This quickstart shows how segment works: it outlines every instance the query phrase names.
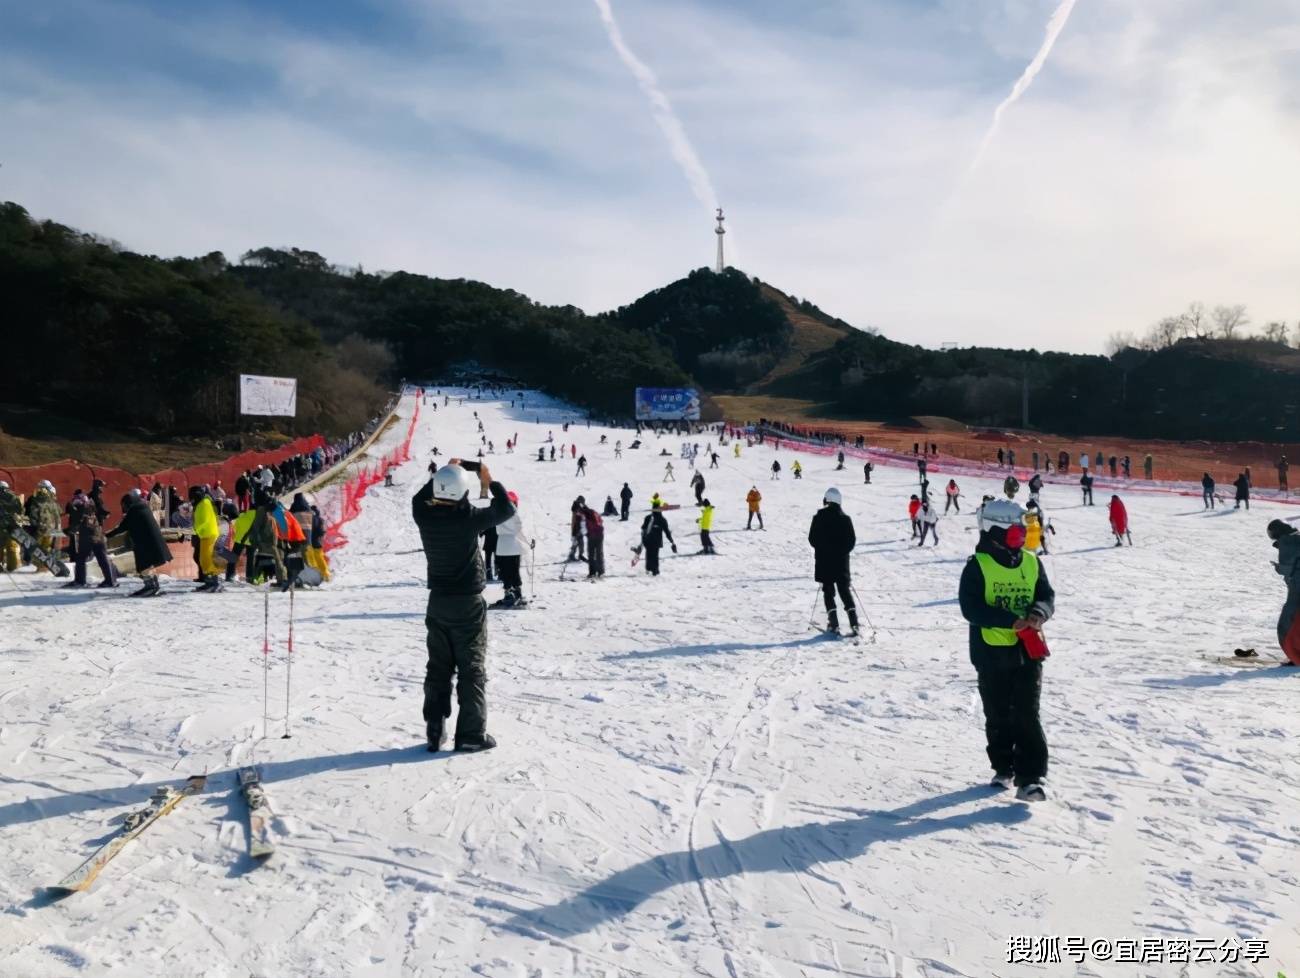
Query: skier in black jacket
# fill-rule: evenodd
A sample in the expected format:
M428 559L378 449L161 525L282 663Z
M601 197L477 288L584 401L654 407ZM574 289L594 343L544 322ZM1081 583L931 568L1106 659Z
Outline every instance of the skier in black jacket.
M821 585L828 618L827 632L838 632L839 626L835 600L837 588L853 634L858 634L859 624L851 587L850 556L856 544L855 532L851 518L841 510L841 492L832 486L825 493L822 508L815 514L811 523L808 540L815 553L815 581Z
M1246 509L1250 510L1250 480L1246 473L1242 471L1234 482L1235 491L1235 502L1234 509L1239 509L1244 504Z
M985 717L986 747L997 787L1017 786L1019 800L1038 801L1046 798L1042 783L1047 771L1048 751L1039 716L1043 647L1040 628L1054 613L1054 594L1044 569L1034 554L1024 552L1025 530L1020 521L1020 508L1009 501L994 500L983 505L981 519L987 530L962 572L959 588L959 605L969 624L970 659L976 670Z
M621 507L620 514L620 521L629 521L630 504L633 497L633 493L626 481L620 492Z
M148 572L167 563L173 558L146 501L137 489L121 497L120 502L123 518L114 534L125 533L129 538L135 561L136 572L141 576L143 586L129 596L133 597L147 597L159 593L160 587L157 576Z
M659 503L653 503L652 512L645 517L641 527L641 537L644 553L647 573L655 576L659 575L659 552L666 536L673 553L677 553L677 547L674 541L668 524L661 511Z
M1203 491L1204 508L1215 509L1215 492L1216 484L1210 473L1204 472L1201 482Z
M429 751L441 750L445 721L451 712L451 687L454 673L459 708L454 743L456 751L476 751L494 748L496 741L486 730L486 606L482 596L486 577L478 538L489 528L499 526L516 512L502 484L493 481L485 464L452 459L412 499L412 511L426 557L429 597L426 614L428 663L424 687L424 715ZM475 480L470 473L477 473L479 483L490 491L491 503L487 508L474 508L469 499Z

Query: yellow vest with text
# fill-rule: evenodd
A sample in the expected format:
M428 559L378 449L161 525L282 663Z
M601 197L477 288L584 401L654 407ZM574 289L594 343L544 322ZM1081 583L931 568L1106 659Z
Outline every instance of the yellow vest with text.
M1032 604L1039 575L1039 565L1036 555L1022 551L1022 559L1018 567L1004 567L986 553L975 553L984 578L984 598L988 605L1010 611L1018 618L1023 618ZM991 646L1013 647L1020 640L1012 628L981 628L981 635L985 643Z

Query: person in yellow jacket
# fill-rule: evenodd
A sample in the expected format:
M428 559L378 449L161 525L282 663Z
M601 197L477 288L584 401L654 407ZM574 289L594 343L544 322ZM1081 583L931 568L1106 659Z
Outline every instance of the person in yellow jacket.
M764 529L763 519L760 508L761 500L761 493L757 490L755 486L752 486L746 497L748 509L748 519L746 527L747 530L751 529L754 517L757 516L760 530Z
M1048 554L1046 546L1046 528L1043 523L1043 518L1036 502L1030 500L1024 517L1025 531L1026 537L1024 546L1026 550L1037 553Z
M711 532L714 512L714 507L706 497L701 504L701 513L696 521L700 528L700 535L702 548L701 554L717 554L711 542Z
M203 583L195 591L216 592L223 590L214 554L215 547L220 531L215 507L211 498L199 486L191 486L188 495L193 507L193 530L195 538L199 541L198 561Z
M794 479L801 479L803 469L801 464L796 458L791 467Z
M741 457L741 445L739 441L735 441L733 447L733 456L737 459Z

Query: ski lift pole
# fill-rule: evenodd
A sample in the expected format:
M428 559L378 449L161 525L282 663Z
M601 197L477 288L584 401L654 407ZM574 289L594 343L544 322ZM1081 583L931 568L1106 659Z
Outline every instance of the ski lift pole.
M293 648L294 589L291 587L289 591L289 624L286 661L286 698L284 728L284 733L281 739L290 739L290 731L291 671Z
M269 587L264 591L264 636L263 657L264 691L264 718L263 740L269 735L269 656L270 652L269 635L269 598L270 592Z

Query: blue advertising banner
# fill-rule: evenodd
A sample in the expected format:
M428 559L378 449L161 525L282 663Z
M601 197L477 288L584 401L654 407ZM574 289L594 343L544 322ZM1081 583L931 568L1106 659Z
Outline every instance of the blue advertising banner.
M637 420L700 420L700 401L698 392L694 389L656 388L637 388L635 394L635 416Z

